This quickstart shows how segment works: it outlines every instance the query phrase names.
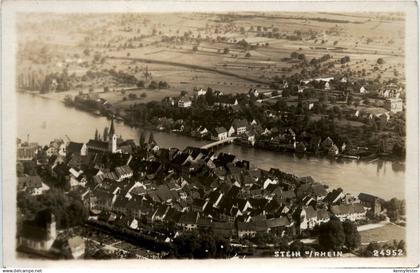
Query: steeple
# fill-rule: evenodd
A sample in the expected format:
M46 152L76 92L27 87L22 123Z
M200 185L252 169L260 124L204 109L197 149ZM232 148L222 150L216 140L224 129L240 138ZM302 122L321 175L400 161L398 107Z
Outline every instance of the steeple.
M108 141L109 151L112 153L116 153L117 151L117 136L115 130L114 123L114 119L112 116L111 124L109 132L109 143Z
M112 134L113 136L115 133L114 123L114 119L112 116L110 129L109 134L112 138Z

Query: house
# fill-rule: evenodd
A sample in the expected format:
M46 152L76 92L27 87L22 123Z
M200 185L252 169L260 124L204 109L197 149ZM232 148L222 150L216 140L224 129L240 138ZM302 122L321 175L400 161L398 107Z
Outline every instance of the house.
M339 154L339 150L337 146L334 143L328 150L328 155L330 156L334 156Z
M308 104L308 110L312 110L314 106L314 104L315 103L311 102L309 103Z
M87 180L85 176L83 175L83 171L81 170L77 170L73 168L71 168L69 169L70 175L70 187L73 188L80 186L85 187Z
M201 88L200 89L200 90L193 91L195 92L193 93L197 96L199 96L206 95L207 91Z
M394 113L400 112L403 111L403 106L402 99L400 98L387 98L384 105L385 109L386 109Z
M352 221L361 220L366 218L366 211L362 204L358 203L353 203L355 204L347 204L335 205L331 206L330 211L342 221L348 220Z
M326 222L329 221L330 217L328 211L324 209L320 209L316 210L311 206L304 206L300 211L300 226L299 224L300 230L303 230L312 229L316 226Z
M232 237L234 233L235 229L234 223L230 221L221 222L217 221L215 221L211 223L211 227L215 234L225 237Z
M231 137L235 132L235 128L232 126L231 126L228 131L227 134L228 132L228 137Z
M255 236L257 232L256 223L254 222L238 222L237 225L237 235L239 238L248 237L255 237Z
M259 95L259 93L257 89L255 89L251 88L248 93L249 95L253 95L254 97L258 97Z
M41 194L49 190L49 187L45 184L43 182L41 178L37 175L25 175L21 177L18 177L18 188L20 191L24 191L29 194L33 196L41 195Z
M153 214L151 220L153 221L151 222L159 221L163 221L163 220L166 216L167 212L168 212L170 207L168 206L163 205L159 206Z
M72 258L74 259L78 259L83 257L85 253L85 242L83 238L79 236L76 236L69 239L68 240L68 244Z
M87 154L87 145L83 143L71 142L68 143L66 150L66 155L75 154L83 156L86 156Z
M212 139L215 140L223 140L227 138L228 137L228 133L224 127L217 127L213 130L212 131Z
M323 200L326 196L328 194L325 186L319 183L315 183L311 185L312 190L313 194L317 201Z
M223 96L224 95L223 91L219 90L215 90L214 93L215 96L218 97Z
M382 205L383 199L380 198L373 195L368 194L364 193L360 193L358 196L358 200L359 199L361 204L366 207L370 209L370 213L374 215L378 215L381 213L382 209Z
M202 126L199 126L195 131L195 135L199 137L203 137L207 135L209 133L208 129Z
M236 134L239 135L243 134L247 131L248 123L246 119L235 119L232 124L232 126L234 129Z
M292 226L293 224L288 218L284 216L279 216L281 217L268 219L267 218L266 222L268 229L270 232L277 233L277 235L280 231L280 235L282 235L281 233L286 229Z
M34 220L27 220L23 221L22 225L21 230L18 235L18 246L37 251L49 251L55 240L57 236L56 229L56 223L55 216L48 210L44 210L39 212L38 212Z
M340 201L345 198L345 195L341 189L334 189L334 190L328 193L323 200L324 203L329 204L335 204L339 202Z
M233 97L221 96L223 97L219 97L217 102L215 102L215 106L216 105L224 107L231 107L235 110L237 110L238 102L238 100Z
M331 88L329 82L326 82L324 86L325 91L326 90L330 90Z
M173 106L175 105L175 101L174 98L170 97L166 97L161 101L164 103L168 105Z
M53 139L55 140L51 141L46 152L47 156L49 157L53 155L57 155L64 156L66 155L66 146L63 140L61 139Z
M305 89L305 87L301 85L299 85L297 91L299 93L303 93Z
M329 150L334 144L333 140L329 137L328 137L326 138L325 138L323 142L321 144L321 148L326 152L330 151Z
M127 165L123 165L125 166L120 166L115 168L115 174L116 174L118 178L117 181L120 181L124 179L131 178L133 176L133 172L131 168Z
M359 93L362 94L366 94L367 92L367 91L364 86L361 86L359 90Z
M379 119L383 120L383 121L387 122L389 121L391 116L390 115L389 113L384 113L379 115Z
M245 134L246 139L248 143L250 143L253 147L256 141L256 135L254 130L250 130L252 131L247 131Z
M178 107L181 108L188 108L192 106L192 102L188 97L184 96L185 97L181 97L178 102Z
M98 140L94 140L90 139L86 144L88 152L108 152L109 147L109 143L104 141Z
M112 206L112 200L114 196L113 194L106 191L102 189L97 189L93 191L89 200L89 206L91 210L94 210L99 212L104 210L105 211L111 210Z
M36 156L38 148L38 144L36 143L30 143L24 142L26 143L19 143L17 149L17 159L18 161L22 161L31 160Z
M196 212L189 211L191 212L183 213L181 216L178 222L179 225L184 229L188 231L194 230L198 228L197 221L199 216L200 215Z

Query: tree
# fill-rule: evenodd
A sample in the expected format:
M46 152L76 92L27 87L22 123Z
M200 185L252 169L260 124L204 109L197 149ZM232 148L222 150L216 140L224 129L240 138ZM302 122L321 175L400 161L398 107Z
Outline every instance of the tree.
M94 140L95 138L95 140L99 140L99 136L98 129L96 129L95 134Z
M343 224L343 228L345 235L345 245L348 249L352 250L360 246L361 240L360 234L359 233L355 224L353 224L350 220L346 220Z
M245 56L247 58L251 57L251 55L248 51Z
M292 58L298 58L299 54L300 53L294 52L292 52L290 56Z
M225 47L227 48L224 48L223 53L224 54L229 54L230 51L229 48Z
M295 153L304 153L306 150L306 148L303 142L299 142L296 147L295 151L297 152Z
M193 52L197 52L198 50L198 46L196 45L194 46L193 46L192 50Z
M142 148L146 147L145 146L145 134L143 130L140 135L139 142L139 146Z
M210 106L214 104L215 100L214 94L212 88L208 87L207 91L205 95L205 99L206 99L208 105L210 105Z
M384 59L382 58L378 58L377 60L377 64L381 65L385 63Z
M200 247L198 240L198 237L196 233L191 233L187 234L184 234L174 239L173 244L174 242L175 250L175 255L179 257L189 258L193 258L195 256L192 254L197 253L197 251Z
M137 85L138 88L144 88L145 86L145 82L143 80L139 80L141 81L138 81L136 85Z
M150 132L148 143L151 144L155 144L156 143L154 137L153 132Z
M108 141L108 134L109 130L108 127L105 127L103 133L103 141Z
M404 158L406 153L406 151L405 147L402 143L398 142L396 142L393 147L392 151L394 155Z
M342 64L346 64L344 63L350 62L350 57L348 56L346 56L342 58L341 57L340 62Z
M151 81L151 82L148 87L150 89L157 89L158 87L158 83L155 81Z
M387 214L391 221L395 221L399 219L400 215L404 215L405 213L405 202L396 198L392 198L392 199L384 203L384 206L387 210Z
M366 248L364 255L364 256L368 257L372 257L374 255L374 251L376 250L380 250L381 249L380 245L376 242L371 242Z
M327 250L341 250L345 242L345 235L342 223L337 217L333 216L329 222L321 224L319 231L319 243L321 247Z
M159 89L165 89L169 88L169 84L165 81L159 81L158 86Z

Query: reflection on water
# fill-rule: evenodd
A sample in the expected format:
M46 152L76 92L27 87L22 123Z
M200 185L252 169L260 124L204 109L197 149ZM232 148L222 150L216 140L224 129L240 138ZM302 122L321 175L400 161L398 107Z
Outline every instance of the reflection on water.
M264 169L277 168L283 171L295 174L299 176L311 176L316 180L328 184L330 188L341 187L346 191L355 193L366 192L386 198L396 197L404 198L404 179L405 165L391 162L378 160L373 162L356 161L345 159L336 160L328 158L313 157L306 155L284 154L234 145L223 146L219 151L235 154L241 159L248 160L253 165ZM101 135L104 127L109 125L110 121L103 117L100 117L68 107L57 101L18 93L18 137L26 139L27 134L30 134L30 140L43 144L48 144L51 139L69 137L72 141L85 142L94 137L96 128ZM201 146L208 142L168 133L160 132L154 132L154 138L161 147L177 147L182 149L188 146ZM117 121L115 125L117 133L126 139L133 139L138 142L141 130L127 126Z

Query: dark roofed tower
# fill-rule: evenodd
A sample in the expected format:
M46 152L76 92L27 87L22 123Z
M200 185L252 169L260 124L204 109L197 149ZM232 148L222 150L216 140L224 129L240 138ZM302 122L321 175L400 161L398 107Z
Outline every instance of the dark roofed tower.
M57 235L56 232L56 222L55 215L49 209L45 209L37 213L37 214L34 221L37 226L40 227L45 228L45 229L47 233L47 238L51 238L55 239Z
M109 132L109 151L112 153L116 153L117 151L117 136L115 132L114 122L114 118L112 116L111 123L111 124Z

